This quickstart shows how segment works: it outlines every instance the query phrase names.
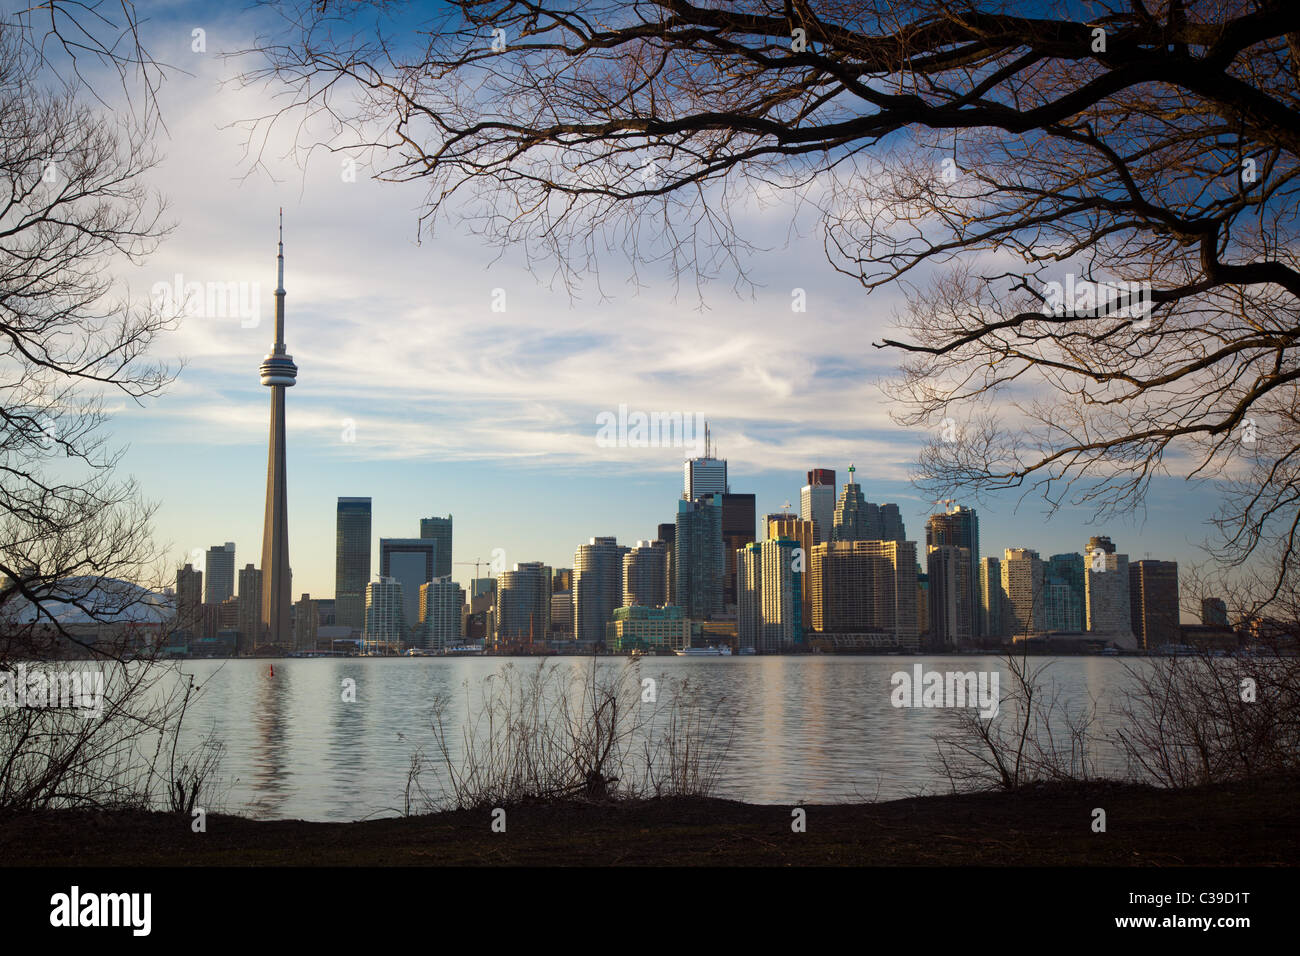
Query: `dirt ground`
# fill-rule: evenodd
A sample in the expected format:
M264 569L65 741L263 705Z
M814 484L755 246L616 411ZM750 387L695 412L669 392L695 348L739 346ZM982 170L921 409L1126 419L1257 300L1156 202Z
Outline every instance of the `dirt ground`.
M753 866L824 865L1293 865L1300 860L1300 805L1296 779L1280 779L1263 784L1222 784L1180 792L1118 784L1046 786L1012 794L990 793L926 797L872 804L805 806L806 832L793 832L792 806L770 806L697 798L596 805L577 803L511 807L506 810L504 833L493 832L491 809L347 823L251 820L232 816L208 816L206 833L193 833L189 817L143 812L52 811L0 818L0 860L7 866L545 865L736 865ZM1094 808L1105 809L1105 832L1093 832Z

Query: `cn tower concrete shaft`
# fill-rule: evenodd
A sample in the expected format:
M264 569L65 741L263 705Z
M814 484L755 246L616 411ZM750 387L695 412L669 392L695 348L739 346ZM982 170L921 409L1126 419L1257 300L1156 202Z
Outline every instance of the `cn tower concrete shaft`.
M285 390L295 384L297 369L284 344L284 272L282 212L281 219L275 303L275 340L272 352L265 357L260 369L261 384L271 388L271 410L262 557L262 642L285 647L293 643L290 629L291 579L288 542L285 410Z

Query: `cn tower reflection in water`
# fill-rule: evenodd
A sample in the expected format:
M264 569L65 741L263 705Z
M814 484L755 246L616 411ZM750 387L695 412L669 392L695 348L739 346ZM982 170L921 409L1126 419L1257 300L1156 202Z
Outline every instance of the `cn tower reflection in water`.
M442 782L431 724L435 697L449 698L444 723L454 744L460 740L467 712L476 710L487 679L509 665L526 673L537 659L461 658L187 661L180 664L203 688L187 716L186 737L191 746L211 732L226 746L217 791L225 794L221 810L263 818L354 820L401 813L412 756L421 751L429 759L425 787L436 795ZM904 657L762 656L730 658L643 658L637 665L639 676L657 679L661 707L686 677L707 701L721 700L716 733L730 738L714 795L755 803L790 804L893 799L947 790L947 783L933 768L934 735L946 719L943 710L891 707L891 674L920 662L926 670L986 670L1003 666L997 657ZM1095 697L1101 734L1120 725L1114 707L1130 680L1121 660L1080 657L1056 659L1047 671L1066 705L1084 707ZM551 658L547 664L580 669L589 666L590 658ZM1096 754L1102 771L1121 772L1108 748ZM629 665L623 658L600 658L597 667L612 671Z

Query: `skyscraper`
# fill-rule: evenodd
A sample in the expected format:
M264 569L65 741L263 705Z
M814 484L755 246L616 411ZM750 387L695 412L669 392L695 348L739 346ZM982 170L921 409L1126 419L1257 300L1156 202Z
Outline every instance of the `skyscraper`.
M571 592L572 586L573 572L571 568L552 568L552 587L553 593L567 592Z
M800 490L800 519L814 523L814 544L826 542L832 538L836 497L835 487L836 481L835 470L819 468L807 471L807 484Z
M176 604L179 624L183 627L195 627L199 607L202 603L203 591L203 572L195 569L188 562L183 568L178 570L176 576Z
M1012 548L1005 550L1002 565L1002 587L1007 599L1005 625L1008 636L1025 637L1044 630L1045 582L1044 566L1037 552L1030 549Z
M551 576L549 567L540 562L516 563L513 570L501 573L497 579L497 601L496 626L498 642L540 643L549 640L551 620Z
M1050 556L1045 568L1045 630L1082 631L1084 627L1086 599L1084 556L1075 552Z
M551 598L551 618L552 640L573 640L573 606L571 590L553 591Z
M435 578L449 577L452 573L452 557L453 527L452 514L444 517L421 518L419 538L437 541L435 553Z
M407 623L404 610L404 597L401 583L392 578L381 577L378 581L369 582L366 589L365 623L363 637L366 648L370 650L397 651L401 649L401 645L409 640Z
M239 585L236 628L239 633L238 649L242 652L248 652L262 642L261 608L262 604L262 572L249 562L239 573L238 579Z
M977 593L970 587L969 576L971 569L968 549L949 545L927 547L927 572L929 608L929 629L931 649L938 652L954 650L970 646L973 639L973 623L977 615L972 613L969 603Z
M606 640L606 627L615 609L621 605L623 556L629 549L618 545L615 537L593 537L588 544L580 545L576 551L573 573L573 608L575 640L591 647Z
M1201 605L1201 621L1203 625L1222 627L1229 627L1227 606L1223 599L1215 597L1202 598Z
M978 596L980 612L980 625L979 632L984 640L990 643L996 643L1009 636L1005 622L1007 599L1002 584L1001 562L997 557L982 557L979 564Z
M725 494L728 490L726 460L712 457L707 422L705 432L705 456L688 459L684 464L684 486L682 499L692 501L704 495Z
M978 593L979 569L979 529L976 511L954 503L945 513L930 515L926 527L926 547L950 546L967 549L970 557L970 567L967 579L970 592L966 605L972 618L969 632L977 643L983 636L980 630Z
M1139 648L1150 651L1163 645L1181 643L1179 604L1178 567L1176 562L1146 559L1135 562L1129 565L1131 616L1132 628Z
M662 541L651 542L643 540L623 556L623 593L622 606L658 607L667 603L666 582L667 548Z
M737 557L737 622L738 648L757 651L762 642L762 582L761 549L757 543L750 543L741 549Z
M723 611L725 561L722 531L722 494L714 494L689 501L679 501L675 538L674 567L676 579L675 591L677 604L682 607L687 619L706 620Z
M800 549L797 558L797 570L805 574L810 566L812 547L817 543L815 539L815 522L804 519L783 515L769 515L766 522L765 539L787 539L795 541ZM801 590L803 601L801 620L802 627L806 630L811 628L812 617L811 590L805 577Z
M834 509L832 540L841 541L881 540L879 513L877 506L865 501L860 486L854 481L856 467L852 463L849 467L849 478L843 487L840 497Z
M899 507L894 503L885 503L880 505L878 511L881 540L886 540L902 542L906 539L905 528Z
M218 605L235 594L235 544L229 541L223 545L213 546L207 550L205 560L204 595L204 603Z
M813 628L822 633L874 635L873 643L912 650L918 649L917 576L916 545L911 542L863 541L829 542L814 546L808 579L812 588Z
M422 538L380 538L380 577L394 579L402 585L404 619L409 629L419 622L419 595L421 586L434 579L436 541ZM403 635L404 640L409 636Z
M336 525L336 565L335 616L337 625L359 629L363 626L365 617L365 593L371 574L372 505L370 497L338 497L337 502Z
M304 593L295 605L294 626L294 647L300 651L311 651L315 649L318 634L319 620L317 602L311 599L309 593Z
M657 540L662 541L665 545L667 552L665 573L666 579L666 602L671 605L676 605L675 592L675 572L674 567L675 533L676 527L675 523L660 523L657 528Z
M284 266L281 210L280 238L277 259L277 276L275 324L275 339L271 353L265 356L260 369L261 384L272 389L269 447L262 553L262 622L266 625L268 642L287 647L293 641L290 626L291 586L287 516L286 438L285 433L285 390L296 383L297 368L284 344Z
M441 651L461 643L462 611L464 603L464 593L459 584L447 577L441 577L422 586L420 592L420 625L417 631L418 646L435 651Z
M761 596L760 609L762 618L761 639L757 649L764 653L777 652L803 643L803 573L795 570L794 551L800 544L795 540L783 538L769 539L763 541L760 546L761 575Z
M734 606L736 602L736 551L756 540L756 503L754 494L727 493L722 495L722 531L725 562L723 606Z
M1086 622L1088 631L1109 639L1122 647L1136 648L1136 641L1132 628L1128 556L1116 553L1116 548L1108 536L1093 536L1089 541L1086 556L1085 579Z

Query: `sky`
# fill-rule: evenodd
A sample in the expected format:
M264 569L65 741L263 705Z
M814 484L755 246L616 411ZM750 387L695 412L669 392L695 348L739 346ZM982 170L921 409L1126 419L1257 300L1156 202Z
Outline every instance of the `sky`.
M912 463L926 436L893 423L880 383L892 374L896 356L873 347L904 304L899 291L865 291L827 263L815 222L793 231L790 205L752 202L738 210L737 223L759 250L744 261L757 287L739 292L724 281L706 287L642 268L635 284L625 261L612 257L600 267L601 297L590 278L575 291L553 282L545 266L530 274L521 250L492 248L453 222L417 242L417 221L425 196L420 184L373 183L364 164L349 178L340 156L317 152L305 164L277 140L252 165L239 122L273 109L271 91L229 84L239 66L219 54L250 45L265 11L176 3L142 6L147 44L175 67L161 93L163 160L147 182L168 199L174 230L149 260L121 273L135 296L152 296L179 283L243 283L256 309L192 315L157 343L155 356L185 364L167 393L145 405L119 404L108 429L125 452L121 465L157 504L156 534L181 564L214 545L235 541L237 566L260 562L270 393L258 381L258 366L272 344L278 209L284 208L286 342L300 372L287 397L289 525L294 595L333 596L336 497L373 498L374 569L380 537L416 537L420 517L453 514L455 576L464 583L500 548L508 565L531 560L571 568L575 548L595 536L616 536L621 544L654 537L657 524L674 520L685 449L608 447L598 440L597 415L627 409L705 417L734 491L755 493L758 515L797 507L808 469L833 467L842 483L852 462L867 501L899 503L910 539L924 540L924 517L938 509L909 483ZM1216 499L1213 487L1162 477L1139 515L1096 525L1089 512L1066 508L1048 520L1043 502L1011 494L964 501L978 510L984 554L1025 546L1047 554L1083 550L1090 534L1109 534L1123 553L1197 563ZM790 309L795 288L806 291L807 313ZM191 50L194 28L205 29L206 52Z

